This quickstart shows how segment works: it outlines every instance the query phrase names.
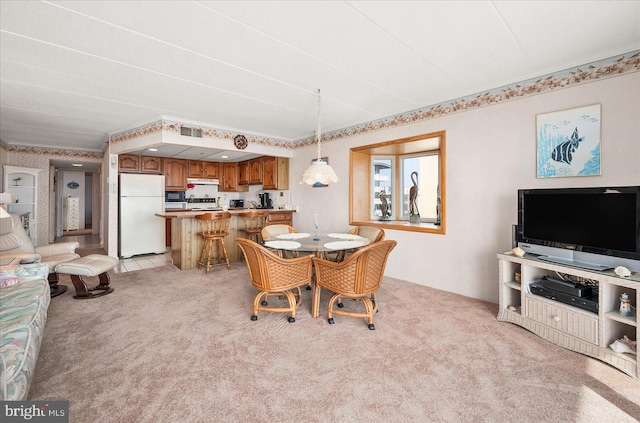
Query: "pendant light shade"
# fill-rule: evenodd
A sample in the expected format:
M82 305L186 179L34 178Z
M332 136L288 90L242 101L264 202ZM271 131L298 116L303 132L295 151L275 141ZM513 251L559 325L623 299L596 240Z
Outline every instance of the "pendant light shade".
M320 91L318 88L318 124L316 133L317 149L317 160L314 160L310 166L305 170L300 180L300 184L305 183L309 185L321 184L326 185L339 182L339 179L335 172L327 162L321 158L321 137L320 114Z
M332 167L328 165L326 161L320 159L315 161L305 171L300 180L300 184L304 183L311 185L318 183L326 185L339 182L339 179Z

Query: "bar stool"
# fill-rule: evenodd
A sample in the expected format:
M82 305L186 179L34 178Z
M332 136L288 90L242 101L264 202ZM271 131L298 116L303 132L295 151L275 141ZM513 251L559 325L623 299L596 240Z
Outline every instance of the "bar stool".
M268 219L269 215L268 211L264 210L254 211L243 212L238 214L239 217L243 218L244 222L244 230L246 234L245 238L249 239L259 244L263 243L262 242L262 237L261 233L263 228L268 225Z
M212 257L213 243L217 243L216 253L218 265L222 263L221 251L223 255L229 270L230 265L224 241L224 237L229 235L229 231L231 214L228 212L214 212L195 216L200 225L200 234L204 242L200 260L198 263L198 269L205 265L207 275L209 273L209 269L215 265L210 263L216 257Z

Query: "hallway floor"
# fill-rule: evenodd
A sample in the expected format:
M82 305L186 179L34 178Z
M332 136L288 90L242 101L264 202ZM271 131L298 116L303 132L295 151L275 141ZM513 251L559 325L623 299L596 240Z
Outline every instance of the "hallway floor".
M171 251L161 254L152 254L134 257L126 259L120 259L118 264L113 270L117 273L122 273L156 267L164 266L168 264L172 264ZM76 241L80 244L77 252L82 255L93 254L106 254L100 243L99 235L70 235L60 237L55 240L54 243L65 242L71 242Z

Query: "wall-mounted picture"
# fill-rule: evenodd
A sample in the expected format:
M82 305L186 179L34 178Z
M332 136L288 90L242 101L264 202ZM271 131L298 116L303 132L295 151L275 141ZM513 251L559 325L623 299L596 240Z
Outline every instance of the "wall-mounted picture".
M328 185L327 184L323 184L319 182L315 182L313 186L314 188L319 187L328 187ZM327 163L328 165L328 157L321 157L320 161L321 160ZM311 160L312 164L317 162L319 160L317 159L313 159Z
M541 178L601 175L601 104L595 104L577 108L541 114L536 115L537 145L537 177Z

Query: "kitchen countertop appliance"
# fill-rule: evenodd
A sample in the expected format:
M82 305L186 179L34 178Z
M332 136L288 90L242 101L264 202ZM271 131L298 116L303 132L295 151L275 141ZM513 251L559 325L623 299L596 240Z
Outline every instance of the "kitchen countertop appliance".
M258 193L258 195L260 199L260 204L258 208L263 209L271 209L272 207L272 201L270 197L269 193L264 192L262 193Z
M229 208L232 209L245 209L244 200L240 199L231 199L233 200L229 200Z
M165 220L155 214L164 212L165 190L165 175L124 174L120 174L119 189L119 252L121 258L128 258L135 255L148 254L152 253L161 254L165 252Z
M212 198L206 197L208 198L188 198L188 209L195 211L219 211L223 208L218 207L216 198L210 197Z
M184 210L188 209L188 204L185 200L185 202L166 202L164 203L165 211L170 210Z

